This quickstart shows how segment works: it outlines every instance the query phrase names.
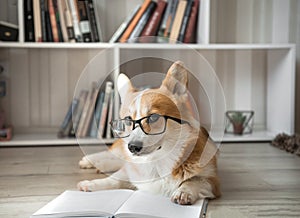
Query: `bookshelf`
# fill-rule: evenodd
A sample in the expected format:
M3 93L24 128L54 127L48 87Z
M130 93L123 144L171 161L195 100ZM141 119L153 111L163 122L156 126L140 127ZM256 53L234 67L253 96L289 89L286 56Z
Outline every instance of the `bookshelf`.
M249 13L245 1L230 1L226 7L222 1L201 0L199 15L197 44L162 44L106 43L133 7L143 0L113 1L97 0L97 6L100 13L100 24L105 42L99 43L27 43L22 36L23 27L22 0L18 0L20 37L18 42L0 42L0 63L8 67L5 75L8 79L9 89L8 96L2 100L9 122L15 126L15 136L10 142L0 142L1 146L58 145L65 145L78 144L77 139L57 139L56 134L58 127L63 119L72 98L76 92L76 85L87 64L96 58L101 64L95 75L100 80L109 77L112 81L116 80L118 74L125 70L130 77L138 76L142 72L160 71L165 73L168 66L156 61L163 58L169 61L183 60L189 69L201 78L199 70L202 66L198 61L204 57L215 71L225 94L227 109L253 109L255 113L254 134L241 136L225 135L222 139L217 129L214 137L215 141L270 141L278 132L294 133L295 85L295 44L289 44L282 33L285 28L284 23L276 26L274 22L271 35L262 27L250 29L246 25L250 20L243 19L237 24L232 21L238 17L243 17L243 10ZM268 17L264 18L264 23L267 27L271 19L276 19L279 1L272 2L273 13ZM111 143L113 140L104 141L93 139L82 139L79 143L87 145L106 143ZM198 105L203 108L202 101L195 96L203 96L200 90L192 86L191 91ZM238 31L242 29L256 33L260 36L253 35L250 39ZM125 10L117 14L112 13L116 7L121 7ZM212 99L209 106L218 106L218 99ZM233 9L235 13L224 10L238 3ZM251 11L251 16L256 18L259 11ZM86 83L92 82L93 78L88 78ZM267 3L261 3L266 9ZM277 34L280 39L273 39ZM227 26L231 33L222 25ZM217 108L214 113L220 113ZM115 114L119 113L116 108Z

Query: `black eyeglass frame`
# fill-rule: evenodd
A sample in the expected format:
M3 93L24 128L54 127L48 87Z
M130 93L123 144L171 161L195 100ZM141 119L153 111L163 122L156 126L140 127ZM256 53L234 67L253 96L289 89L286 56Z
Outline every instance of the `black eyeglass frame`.
M139 124L139 126L143 132L147 135L158 135L162 134L166 131L167 121L169 119L170 119L182 125L182 124L186 124L190 125L191 124L187 121L174 117L166 115L155 114L156 115L161 116L159 117L164 117L165 121L164 129L161 132L157 133L149 133L145 132L145 131L142 125L142 120L150 118L154 114L150 114L150 115L141 118L137 120L132 120L134 119L128 118L120 119L111 121L110 124L112 131L115 132L115 131L113 127L113 122L120 121L131 121L133 122L132 131L137 127L136 124ZM130 132L128 135L122 137L117 134L113 134L117 136L115 137L121 138L125 138L130 136Z

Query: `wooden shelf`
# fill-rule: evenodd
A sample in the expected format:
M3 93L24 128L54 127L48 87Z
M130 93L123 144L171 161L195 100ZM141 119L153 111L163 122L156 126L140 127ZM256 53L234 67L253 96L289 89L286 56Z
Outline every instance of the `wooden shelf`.
M80 139L72 138L68 138L58 139L55 134L36 134L32 133L30 134L15 134L12 140L4 142L0 142L0 147L3 146L47 146L56 145L54 146L63 145L97 145L112 144L114 141L114 139L106 139L84 138ZM255 131L251 134L240 135L226 134L222 138L218 137L212 139L216 142L244 142L263 141L267 142L273 140L276 135L275 133L264 130L259 131Z
M3 146L39 146L60 145L91 145L108 144L112 144L114 140L115 139L107 139L85 138L80 139L72 138L68 138L58 139L55 134L48 133L48 134L43 133L41 134L36 134L33 133L29 134L16 134L14 135L12 141L0 142L0 147Z
M276 133L264 130L259 130L261 131L254 131L253 133L249 134L239 135L229 134L225 134L223 137L222 142L248 142L263 141L268 142L272 140L273 140L276 135ZM217 142L221 142L221 140L217 138L215 139L213 139Z
M0 42L0 48L38 48L42 49L46 48L55 49L104 49L108 48L131 49L191 49L202 50L200 49L207 50L241 50L250 49L248 50L257 49L288 49L295 48L295 44L285 43L287 44L180 44L158 43L31 43L9 42Z

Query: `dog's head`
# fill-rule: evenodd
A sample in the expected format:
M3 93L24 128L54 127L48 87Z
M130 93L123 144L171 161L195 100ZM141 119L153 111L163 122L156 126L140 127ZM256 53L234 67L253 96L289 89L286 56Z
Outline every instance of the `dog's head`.
M147 89L140 91L136 90L127 76L121 73L118 79L118 90L121 97L120 119L112 122L112 126L115 134L123 139L127 146L127 150L130 155L137 157L158 155L162 152L169 151L179 142L189 140L191 134L194 134L194 130L198 129L199 123L193 117L187 105L189 98L187 89L188 77L188 72L181 62L177 61L170 67L164 80L159 88L151 89Z

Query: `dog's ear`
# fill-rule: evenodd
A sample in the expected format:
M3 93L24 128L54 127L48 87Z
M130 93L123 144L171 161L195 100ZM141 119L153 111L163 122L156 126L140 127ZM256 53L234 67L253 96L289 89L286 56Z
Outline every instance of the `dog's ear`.
M132 91L133 89L133 87L130 80L126 75L121 73L118 77L117 84L118 91L120 95L121 99L121 102L124 102L124 99L127 93Z
M186 68L184 66L183 62L179 61L177 61L173 64L172 64L168 71L166 76L162 83L162 87L164 87L168 89L171 93L179 95L185 94L187 90L188 78L188 72Z

